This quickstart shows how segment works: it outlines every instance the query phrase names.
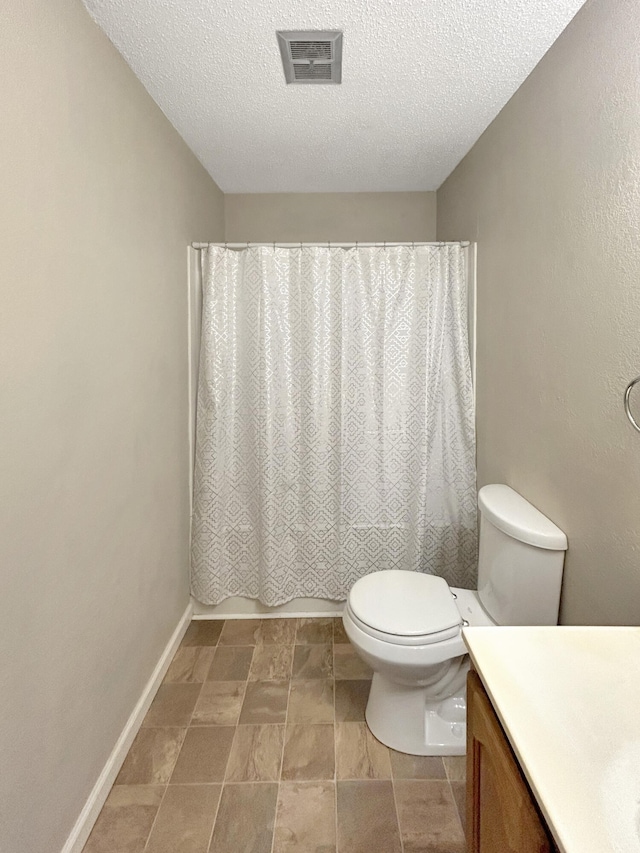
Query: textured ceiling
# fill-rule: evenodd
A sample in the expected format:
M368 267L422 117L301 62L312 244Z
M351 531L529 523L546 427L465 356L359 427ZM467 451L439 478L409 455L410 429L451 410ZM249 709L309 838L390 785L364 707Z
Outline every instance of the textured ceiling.
M148 0L84 0L90 12L224 192L340 192L434 190L442 183L581 7L584 0L316 0ZM340 29L344 31L343 82L340 86L298 86L285 84L275 29Z

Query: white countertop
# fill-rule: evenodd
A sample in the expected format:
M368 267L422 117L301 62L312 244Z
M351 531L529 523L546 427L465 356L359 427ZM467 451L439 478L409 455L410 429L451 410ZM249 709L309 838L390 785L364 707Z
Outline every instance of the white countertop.
M470 654L560 850L564 853L640 853L640 628L608 627L561 627L525 627L467 628L462 632Z

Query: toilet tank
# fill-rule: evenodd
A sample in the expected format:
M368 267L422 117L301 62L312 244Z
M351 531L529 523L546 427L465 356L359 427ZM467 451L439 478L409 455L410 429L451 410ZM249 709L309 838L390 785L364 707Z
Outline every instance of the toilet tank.
M478 496L480 519L480 538L478 576L478 594L483 606L498 625L557 625L565 551L567 547L566 535L558 527L514 490L505 485L494 484L481 487Z

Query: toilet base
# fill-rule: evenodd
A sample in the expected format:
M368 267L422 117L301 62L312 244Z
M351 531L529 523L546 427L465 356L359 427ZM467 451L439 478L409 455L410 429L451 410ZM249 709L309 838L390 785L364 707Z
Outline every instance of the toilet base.
M428 694L428 688L411 687L393 682L376 671L373 677L371 689L365 713L367 723L373 735L384 744L397 751L415 755L433 756L462 755L466 754L466 687L462 686L454 696L432 699Z

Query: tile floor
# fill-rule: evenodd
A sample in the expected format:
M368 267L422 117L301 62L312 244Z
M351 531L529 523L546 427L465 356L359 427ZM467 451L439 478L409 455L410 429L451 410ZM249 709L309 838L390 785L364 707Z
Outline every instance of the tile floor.
M363 718L372 673L350 646L339 619L315 618L192 622L139 731L87 843L83 853L315 853L464 853L464 758L419 758L395 752L379 743L368 730Z

